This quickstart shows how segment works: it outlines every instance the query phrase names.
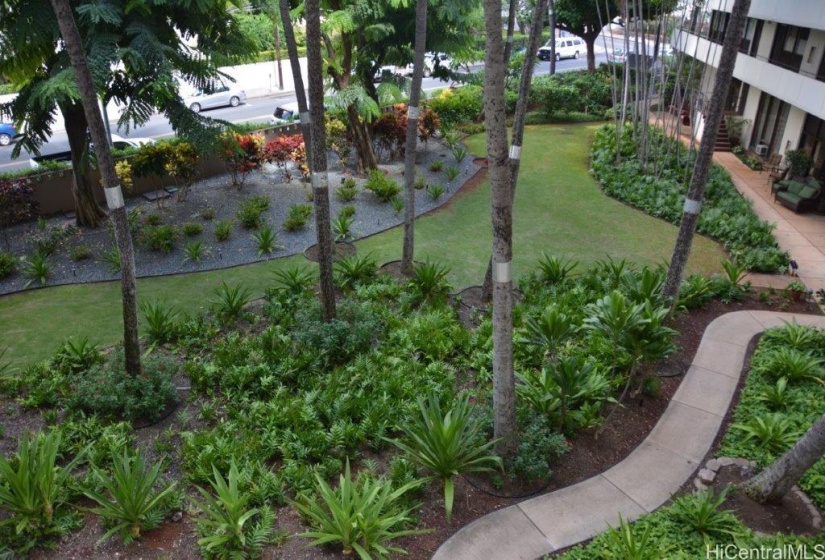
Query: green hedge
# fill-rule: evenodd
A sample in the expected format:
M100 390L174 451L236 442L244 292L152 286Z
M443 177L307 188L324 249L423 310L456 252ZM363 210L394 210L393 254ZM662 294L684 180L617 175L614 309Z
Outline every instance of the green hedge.
M453 90L445 90L439 95L428 100L425 104L438 114L442 128L451 128L463 123L479 120L482 116L483 108L483 89L479 86L469 85Z
M650 131L650 153L665 159L662 173L655 174L648 173L636 157L636 145L631 135L632 127L626 127L622 148L623 158L621 163L616 164L616 136L614 125L606 125L597 131L591 154L592 171L601 183L603 189L608 195L638 208L649 214L675 224L680 222L690 175L685 171L693 168L695 153L685 154L685 148L656 129ZM714 163L710 172L697 228L698 232L721 242L737 262L754 272L776 272L786 267L789 261L789 255L780 249L773 235L774 226L762 220L754 213L751 202L739 194L726 171ZM681 159L675 156L681 152Z

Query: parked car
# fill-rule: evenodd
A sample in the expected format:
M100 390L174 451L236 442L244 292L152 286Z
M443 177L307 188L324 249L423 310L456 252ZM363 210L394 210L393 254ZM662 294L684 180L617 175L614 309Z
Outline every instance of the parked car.
M112 133L112 147L116 150L122 150L130 148L139 148L144 145L150 144L154 144L155 140L151 138L124 138ZM33 157L29 160L29 164L32 169L38 169L40 166L40 162L46 161L57 162L64 162L71 165L71 151L67 150ZM90 149L94 146L90 143Z
M297 101L281 104L276 108L270 121L271 124L286 124L298 120L299 116L299 109Z
M398 66L390 65L385 65L378 68L373 78L373 83L379 83L386 79L390 79L394 77L402 74L402 73Z
M214 90L210 93L199 90L183 99L184 104L188 106L193 112L198 113L202 110L225 106L237 107L239 105L246 102L247 96L245 90L223 84L218 84Z
M556 40L555 57L557 61L563 58L572 58L577 59L582 54L586 54L586 45L583 39L576 37L561 37ZM540 48L537 55L540 60L549 61L551 56L551 45L549 41L546 45Z
M0 122L0 146L8 146L15 138L18 134L16 128L11 124Z
M441 68L451 68L453 63L452 59L448 54L427 52L424 58L424 76L429 77L433 72L437 66ZM411 63L404 68L403 75L412 76L415 64Z
M610 62L622 63L626 60L627 52L622 48L616 48L607 53L607 60Z

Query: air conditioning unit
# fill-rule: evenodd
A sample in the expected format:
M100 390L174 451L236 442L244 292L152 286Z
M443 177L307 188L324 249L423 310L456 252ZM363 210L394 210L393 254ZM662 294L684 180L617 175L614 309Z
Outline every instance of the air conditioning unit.
M758 156L765 157L768 155L769 146L764 144L758 144L755 148L755 152Z

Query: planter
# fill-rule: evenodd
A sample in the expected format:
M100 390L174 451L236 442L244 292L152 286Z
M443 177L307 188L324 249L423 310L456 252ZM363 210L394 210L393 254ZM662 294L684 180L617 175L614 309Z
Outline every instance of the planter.
M356 254L356 248L354 243L339 241L334 244L334 249L333 260L340 260ZM315 244L305 249L304 254L305 258L318 263L319 258L318 251L318 245Z

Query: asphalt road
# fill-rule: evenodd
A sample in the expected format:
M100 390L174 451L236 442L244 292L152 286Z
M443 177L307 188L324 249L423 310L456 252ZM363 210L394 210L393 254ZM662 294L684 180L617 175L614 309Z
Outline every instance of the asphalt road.
M263 122L268 120L278 105L295 100L294 91L251 98L246 103L235 108L228 107L202 111L202 115L235 123L250 122ZM158 138L171 136L174 134L168 121L162 115L154 115L145 126L132 130L127 134L115 129L116 123L112 121L112 133L125 137L145 137ZM11 160L12 145L0 148L0 172L11 171L28 167L30 154L22 152L17 160ZM40 148L41 155L69 150L65 133L57 130L49 142ZM576 59L561 60L556 63L557 72L586 69L586 57ZM444 87L449 84L437 79L425 78L422 86L425 91ZM538 61L533 75L545 75L549 73L550 62ZM604 54L597 54L595 63L600 64L606 60ZM471 68L476 71L483 69L483 64Z

